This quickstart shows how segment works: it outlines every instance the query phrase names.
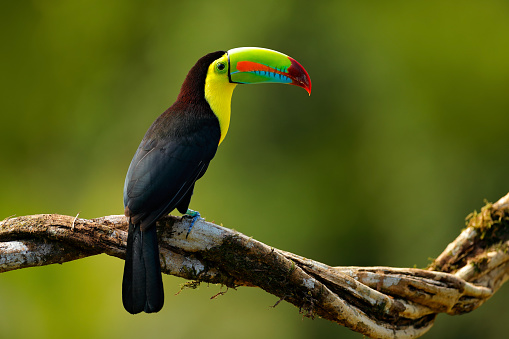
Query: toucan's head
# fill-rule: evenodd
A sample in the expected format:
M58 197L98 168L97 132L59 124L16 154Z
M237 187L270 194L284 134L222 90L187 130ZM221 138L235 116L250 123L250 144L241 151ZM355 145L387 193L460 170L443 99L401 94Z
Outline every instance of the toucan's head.
M210 107L219 120L221 132L220 143L224 138L228 129L230 118L231 97L236 84L278 83L295 85L304 88L310 95L311 91L311 80L305 69L294 59L284 54L270 49L249 47L231 49L226 52L222 51L211 53L201 58L189 73L183 85L179 99L184 100L192 99L189 90L193 88L200 91L204 96Z

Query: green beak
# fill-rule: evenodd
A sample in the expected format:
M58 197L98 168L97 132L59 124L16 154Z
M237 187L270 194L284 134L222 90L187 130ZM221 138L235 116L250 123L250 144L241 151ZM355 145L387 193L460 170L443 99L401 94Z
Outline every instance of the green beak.
M229 64L229 79L231 83L249 84L260 83L279 83L296 85L305 89L310 95L311 91L311 81L309 76L305 69L294 59L286 55L276 51L268 49L251 47L245 47L232 49L227 52Z

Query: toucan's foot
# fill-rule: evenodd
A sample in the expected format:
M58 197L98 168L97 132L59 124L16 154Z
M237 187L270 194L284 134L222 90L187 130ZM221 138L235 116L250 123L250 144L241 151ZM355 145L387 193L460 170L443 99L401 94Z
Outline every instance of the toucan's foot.
M188 209L184 216L192 218L191 223L189 227L186 236L186 240L191 230L198 218L201 218L200 212L189 209Z

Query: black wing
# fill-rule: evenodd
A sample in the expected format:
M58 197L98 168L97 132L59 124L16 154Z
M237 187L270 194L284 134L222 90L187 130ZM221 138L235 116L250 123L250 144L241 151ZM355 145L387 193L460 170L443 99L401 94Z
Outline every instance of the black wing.
M214 156L217 149L220 134L218 123L202 123L194 121L192 130L187 130L183 133L165 133L168 128L174 130L176 126L170 126L166 129L159 127L149 129L133 158L127 174L124 189L124 204L134 224L141 222L142 231L163 215L169 213L178 206L181 201L190 199L195 182L204 174L210 161ZM158 123L158 119L153 124Z

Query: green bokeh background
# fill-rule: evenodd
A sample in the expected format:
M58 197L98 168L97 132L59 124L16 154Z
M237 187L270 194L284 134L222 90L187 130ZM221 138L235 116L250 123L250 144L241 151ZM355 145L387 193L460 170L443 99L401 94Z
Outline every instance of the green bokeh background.
M272 245L332 265L376 265L424 267L460 232L466 215L482 206L484 199L495 201L509 191L509 135L509 2L503 1L196 1L3 1L0 7L1 69L0 159L0 217L41 213L59 213L89 218L122 213L122 182L134 151L151 122L173 102L187 72L200 56L212 51L244 46L274 48L299 60L312 76L313 92L309 98L301 88L278 85L238 86L233 96L231 129L203 179L197 185L191 206L207 218ZM221 287L206 284L173 297L183 280L165 275L166 305L159 314L131 316L122 308L120 290L123 261L103 255L64 264L9 272L0 276L0 338L363 338L357 333L320 319L303 319L294 306L284 303L272 308L278 299L256 288L239 288L211 301ZM473 313L454 317L441 314L426 338L503 338L509 330L507 322L509 293L506 285L493 298Z

